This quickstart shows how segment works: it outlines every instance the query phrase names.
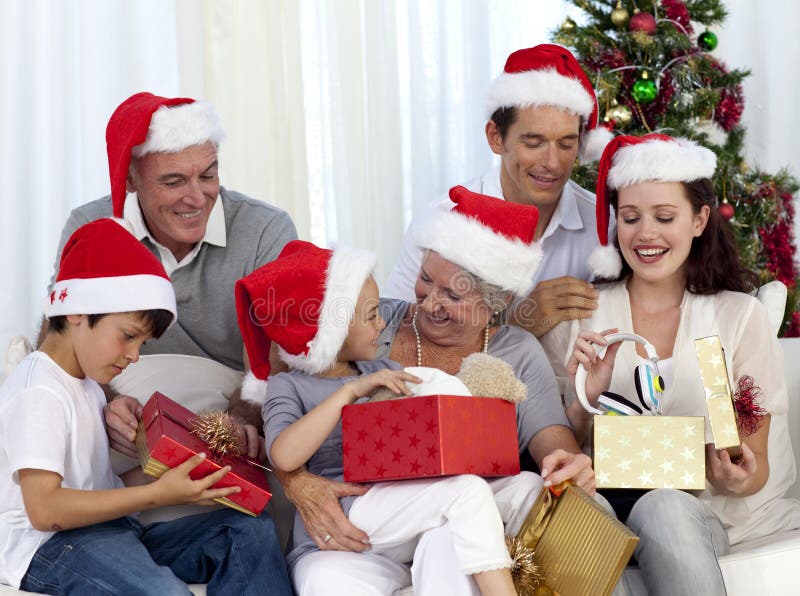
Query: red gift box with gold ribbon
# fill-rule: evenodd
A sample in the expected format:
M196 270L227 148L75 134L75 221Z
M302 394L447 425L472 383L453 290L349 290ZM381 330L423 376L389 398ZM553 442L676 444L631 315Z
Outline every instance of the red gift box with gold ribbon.
M350 405L343 408L342 416L344 479L351 482L368 482L465 474L473 474L488 477L514 475L520 471L515 407L513 403L497 398L442 395L431 395Z
M202 478L229 464L232 470L213 486L219 488L239 486L241 491L224 498L214 499L219 503L253 516L260 514L271 498L264 467L245 457L218 456L211 452L206 444L192 432L192 421L197 418L195 414L159 392L155 392L144 405L136 441L143 469L148 475L159 477L169 469L178 466L197 453L204 452L207 458L189 474L194 479Z

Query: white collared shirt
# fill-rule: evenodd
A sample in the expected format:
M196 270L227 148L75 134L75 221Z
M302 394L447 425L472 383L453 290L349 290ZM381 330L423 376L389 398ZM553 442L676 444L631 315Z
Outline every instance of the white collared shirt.
M204 242L216 246L225 247L227 242L224 213L221 198L218 194L210 213L204 236L183 259L179 262L170 250L157 241L146 226L136 193L129 193L126 198L123 211L123 217L132 225L134 234L138 240L147 238L157 247L161 261L167 275L171 276L174 271L191 263L198 253Z
M570 180L564 187L561 197L540 240L544 255L533 280L534 285L542 281L567 275L590 281L591 273L588 266L589 255L599 243L596 228L596 196ZM381 296L389 298L398 298L410 301L415 300L414 286L421 263L422 252L416 245L411 230L430 217L433 211L443 205L455 206L446 196L415 216L405 234L399 257L387 281L382 287ZM504 199L500 181L500 164L479 177L463 185L473 192Z

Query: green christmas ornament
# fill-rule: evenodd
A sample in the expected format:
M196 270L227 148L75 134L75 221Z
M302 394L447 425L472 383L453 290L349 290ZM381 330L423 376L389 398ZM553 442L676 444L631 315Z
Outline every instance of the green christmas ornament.
M657 93L655 82L651 80L647 77L647 73L643 73L640 79L637 80L633 85L631 94L636 101L641 104L646 104L650 103L656 99Z
M703 49L707 51L712 51L716 48L718 43L718 39L717 35L712 32L707 30L700 34L698 38L698 45Z

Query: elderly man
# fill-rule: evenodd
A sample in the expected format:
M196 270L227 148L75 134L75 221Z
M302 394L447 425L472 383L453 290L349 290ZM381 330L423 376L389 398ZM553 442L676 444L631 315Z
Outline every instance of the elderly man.
M178 320L160 339L148 341L141 351L145 355L180 355L189 357L182 360L153 358L130 367L110 389L115 394L131 387L141 387L139 399L147 399L150 382L194 410L204 407L224 408L231 398L232 411L237 410L238 397L233 394L244 366L243 343L236 320L234 282L277 256L285 244L296 237L295 226L285 211L220 186L217 151L224 134L217 115L211 104L187 98L166 98L140 92L125 100L109 118L106 135L112 194L74 209L63 230L56 266L66 239L82 224L104 217L125 218L136 237L160 259L172 281L177 298ZM132 441L140 402L123 395L115 399L106 415L112 447L133 457L138 457ZM188 402L165 388L177 385L176 392L184 391L192 400L211 386L220 388L221 399ZM254 426L240 426L251 456L258 452L258 434Z
M501 158L501 164L464 185L471 191L537 207L540 215L534 237L542 244L544 259L533 280L536 285L527 300L519 304L514 321L539 337L563 320L589 317L597 305L595 292L588 282L593 277L588 262L590 254L597 245L595 230L595 196L569 179L577 156L588 160L597 159L611 134L598 125L598 108L593 88L574 56L561 46L543 44L535 47L516 51L508 57L504 70L491 84L487 101L486 137L491 150ZM414 218L405 236L400 257L382 292L384 296L414 300L414 286L421 261L421 252L413 240L413 231L431 216L427 209ZM453 204L446 198L439 203Z

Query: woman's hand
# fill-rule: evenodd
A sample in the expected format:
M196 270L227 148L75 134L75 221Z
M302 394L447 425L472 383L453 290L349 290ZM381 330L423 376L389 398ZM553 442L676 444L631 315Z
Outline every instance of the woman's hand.
M347 384L348 388L352 393L353 401L360 398L370 396L380 387L384 387L398 395L410 396L413 393L407 388L406 382L421 383L422 379L404 371L384 369L380 371L366 375L362 375L357 379Z
M542 462L542 469L541 474L546 487L559 484L565 480L570 480L592 497L595 493L595 476L591 458L582 453L571 453L561 449L557 449L545 457Z
M714 444L706 444L706 476L710 484L723 494L735 496L744 496L748 494L750 485L758 470L758 466L755 455L746 443L741 443L742 457L734 461L726 449L716 450Z
M579 364L587 370L586 387L586 395L591 405L596 407L600 394L609 388L615 359L621 343L615 343L608 347L603 358L599 357L594 345L606 346L605 336L618 330L616 329L608 329L599 333L585 330L580 332L573 347L573 351L567 364L567 370L574 388L575 377Z
M352 524L344 513L338 499L345 496L359 496L367 492L370 486L336 482L310 473L304 469L290 473L277 473L287 497L294 504L301 516L309 534L321 550L335 550L360 552L370 548L368 535Z

